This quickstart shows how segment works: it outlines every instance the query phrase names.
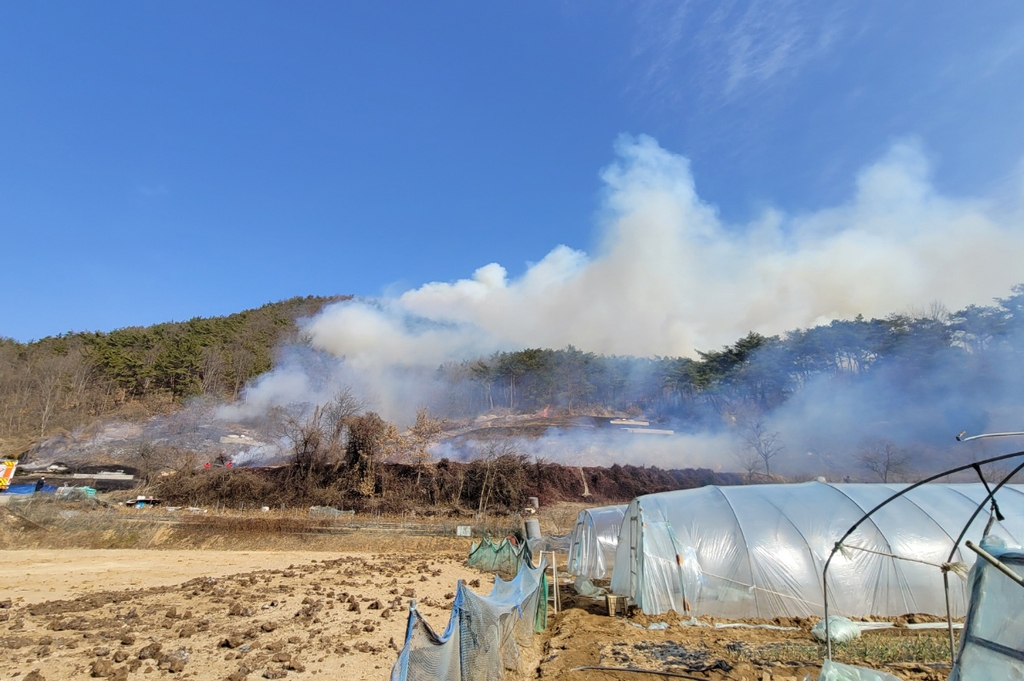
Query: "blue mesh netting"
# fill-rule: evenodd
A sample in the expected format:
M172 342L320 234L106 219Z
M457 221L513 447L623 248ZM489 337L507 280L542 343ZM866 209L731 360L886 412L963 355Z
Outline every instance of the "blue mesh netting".
M494 587L488 596L476 595L459 580L449 621L443 634L438 635L422 617L414 601L410 604L409 617L405 642L391 673L391 681L411 681L443 679L454 681L471 680L496 681L504 676L505 671L517 669L519 665L519 647L529 645L535 632L541 631L546 627L547 583L543 565L534 569L527 561L522 563L518 574L509 582L496 577Z

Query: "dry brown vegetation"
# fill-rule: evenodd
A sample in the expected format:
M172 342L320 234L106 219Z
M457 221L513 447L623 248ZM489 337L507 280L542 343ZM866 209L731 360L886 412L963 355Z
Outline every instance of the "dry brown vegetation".
M292 467L221 469L192 469L158 479L152 491L170 503L193 506L224 506L235 508L326 506L369 512L388 513L417 512L431 514L461 514L486 511L511 512L522 510L529 496L537 496L545 506L562 501L586 501L592 505L624 502L643 494L739 481L737 476L700 469L666 470L650 467L625 466L599 467L573 467L543 462L532 462L520 455L504 454L467 463L442 460L433 464L376 464L373 468L372 486L366 484L368 476L357 468L337 467L311 468L298 474Z
M492 515L469 518L428 518L409 515L362 514L347 516L315 515L300 509L273 509L266 511L240 511L224 508L198 514L183 508L154 508L138 509L115 504L104 505L92 502L60 502L41 500L0 506L0 546L21 548L146 549L150 548L181 549L370 551L381 547L401 546L411 550L468 550L468 540L455 537L456 525L472 525L475 535L504 536L518 530L523 521L516 515Z

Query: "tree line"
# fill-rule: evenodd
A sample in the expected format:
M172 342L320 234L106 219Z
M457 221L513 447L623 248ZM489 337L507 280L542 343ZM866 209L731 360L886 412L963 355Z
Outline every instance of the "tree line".
M550 406L580 412L596 407L668 417L685 426L704 427L721 422L722 417L739 412L766 414L783 405L814 379L854 382L883 378L907 393L926 395L944 382L968 395L983 392L986 380L1004 383L1007 372L1016 372L1024 351L1024 285L1017 285L1011 295L988 306L972 305L953 313L936 304L931 309L891 314L883 318L842 320L769 337L753 332L722 348L696 351L696 357L661 357L645 358L600 355L569 346L560 350L533 348L444 364L436 372L444 388L434 411L449 416L467 416L501 408L516 412L533 412Z

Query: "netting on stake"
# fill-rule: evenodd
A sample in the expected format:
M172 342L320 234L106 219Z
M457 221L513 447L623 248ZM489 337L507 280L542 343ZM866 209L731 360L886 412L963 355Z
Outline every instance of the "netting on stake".
M545 630L547 609L547 582L543 564L535 569L525 562L516 577L509 582L496 577L494 587L488 596L476 595L459 580L449 622L443 634L437 635L416 609L415 601L411 601L405 642L391 673L391 681L464 680L499 681L507 670L519 669L519 647L530 645L533 633Z
M498 544L487 538L485 538L479 542L472 542L468 558L469 566L481 570L491 572L499 572L509 575L516 575L524 563L529 563L530 552L527 544L516 544L508 538L503 539Z

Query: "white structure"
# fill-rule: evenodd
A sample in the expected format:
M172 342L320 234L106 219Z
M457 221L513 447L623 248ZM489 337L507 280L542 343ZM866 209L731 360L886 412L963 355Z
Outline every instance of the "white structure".
M625 512L618 541L611 587L614 593L624 595L649 615L674 611L729 618L823 615L822 569L834 545L863 514L906 485L805 483L798 484L709 487L642 496L632 501ZM987 492L981 483L944 485L931 484L918 487L879 510L844 542L844 548L831 561L828 578L831 613L851 616L896 616L909 613L946 614L941 565L946 561L954 540ZM995 496L1006 519L991 532L1016 547L1024 540L1024 485L1006 485ZM953 616L964 615L968 598L964 581L950 576ZM988 519L987 510L979 514L965 538L978 542ZM973 564L974 553L962 546L953 560Z
M589 579L600 579L610 577L614 561L620 528L626 505L616 505L585 509L579 512L572 531L569 549L567 570L569 574L581 575Z
M970 580L971 598L956 662L949 677L949 681L988 681L992 679L1024 679L1024 639L1021 634L1024 626L1024 589L985 560L979 559L971 571ZM1018 575L1024 575L1024 553L999 546L989 538L981 546Z

